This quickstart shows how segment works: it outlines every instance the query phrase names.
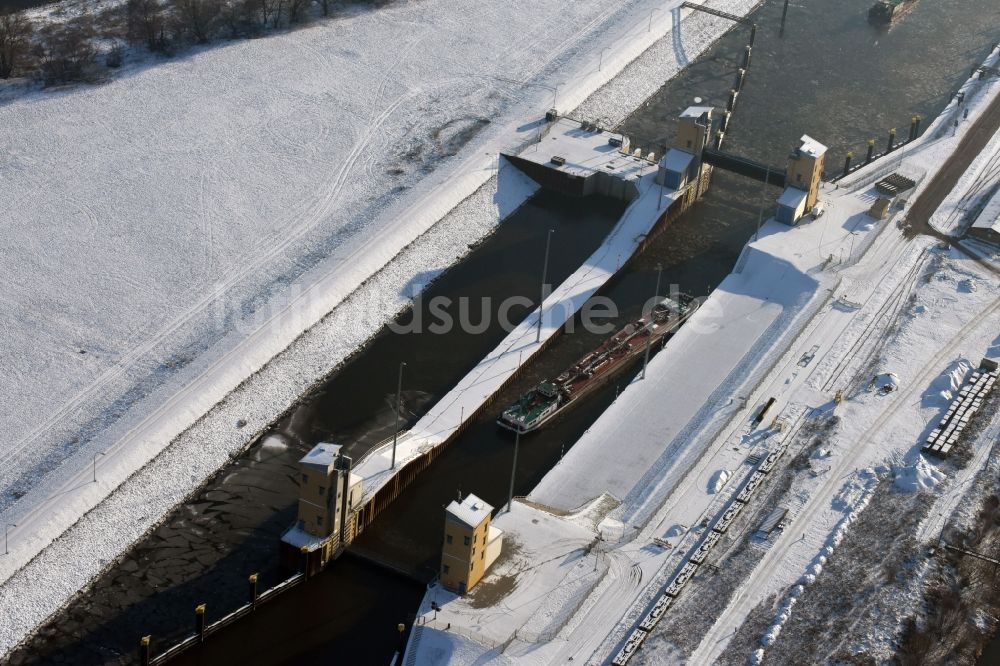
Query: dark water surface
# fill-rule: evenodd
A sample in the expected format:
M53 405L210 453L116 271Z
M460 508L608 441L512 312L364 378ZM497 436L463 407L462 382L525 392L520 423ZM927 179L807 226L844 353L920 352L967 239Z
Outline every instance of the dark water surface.
M277 582L277 539L294 515L297 489L293 476L295 460L321 439L347 444L355 458L393 431L392 399L399 361L407 361L404 408L411 420L421 414L504 336L497 326L480 335L398 335L384 331L274 429L274 433L221 472L82 596L45 626L14 661L34 663L125 663L132 659L139 635L152 633L160 650L190 629L195 604L208 602L210 620L245 601L247 573L261 571L264 586ZM861 156L869 137L883 145L890 126L905 137L912 114L923 114L925 127L1000 36L1000 4L993 0L923 0L890 31L876 30L864 21L870 0L839 0L790 6L784 38L777 35L782 2L768 2L757 13L758 33L751 67L725 149L779 166L804 132L829 145L828 172L837 172L848 149ZM397 646L396 624L412 616L423 587L363 561L343 557L328 570L173 662L194 664L279 663L386 664ZM436 569L443 506L461 488L498 506L506 500L513 443L492 424L499 411L533 383L559 372L603 338L579 331L562 337L362 535L358 548L406 569L423 572ZM475 296L536 295L546 229L556 228L550 277L557 284L588 255L621 213L621 204L596 199L576 201L542 193L432 286L428 295ZM635 316L654 288L657 262L664 266L663 282L703 296L727 274L756 225L763 194L770 206L778 191L718 171L710 193L602 291L619 305L621 324ZM742 26L727 35L623 124L623 130L645 144L661 144L674 133L676 115L700 96L709 104L724 105L749 30ZM515 494L526 494L615 397L617 385L604 387L544 430L521 441Z

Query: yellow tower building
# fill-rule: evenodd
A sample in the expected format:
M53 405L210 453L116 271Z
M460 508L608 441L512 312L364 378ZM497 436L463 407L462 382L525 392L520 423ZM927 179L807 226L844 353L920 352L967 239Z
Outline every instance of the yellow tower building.
M700 174L703 150L711 140L713 124L713 108L705 106L688 107L679 117L675 146L667 151L659 164L656 182L670 189L682 190Z
M471 493L464 500L452 501L446 509L440 578L443 586L460 594L470 591L481 579L500 553L502 542L502 531L491 525L493 507Z
M677 139L676 148L699 156L703 149L707 146L711 136L714 107L706 106L694 106L688 108L680 115L677 130Z
M811 210L818 200L819 187L822 177L827 147L807 135L803 135L800 140L800 145L790 154L786 172L786 185L806 191L805 210Z
M341 445L320 442L299 461L299 476L300 490L296 523L283 534L282 542L290 548L283 549L283 562L292 569L303 552L308 555L310 571L321 569L338 551L341 546L349 544L354 537L355 524L352 518L362 499L362 478L351 472L352 459L341 454Z
M788 224L794 224L807 213L813 210L818 201L827 147L807 135L803 135L800 140L800 145L789 155L786 171L786 188L778 200L776 220Z

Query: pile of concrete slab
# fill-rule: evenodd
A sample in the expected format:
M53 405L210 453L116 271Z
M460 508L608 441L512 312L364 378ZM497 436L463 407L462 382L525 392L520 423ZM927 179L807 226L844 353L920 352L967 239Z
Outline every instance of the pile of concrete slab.
M921 451L943 457L947 457L958 442L962 434L975 415L982 407L998 376L998 370L995 363L984 363L979 369L971 373L970 377L950 404L948 409L928 436Z

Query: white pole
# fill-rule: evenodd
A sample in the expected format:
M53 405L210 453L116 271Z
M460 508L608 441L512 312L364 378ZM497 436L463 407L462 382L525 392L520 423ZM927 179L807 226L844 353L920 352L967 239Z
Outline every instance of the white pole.
M641 379L645 379L649 359L652 333L652 329L650 328L647 336L645 354ZM658 299L661 280L662 268L662 264L658 263L657 266L657 274L656 289L654 295L654 300ZM652 319L653 315L651 310L650 317L650 322L646 325L651 326L653 322ZM654 308L656 304L654 301Z
M766 189L769 179L769 165L766 169L766 174L762 189L761 200L758 219L757 228L754 237L754 241L759 240L759 233L762 222L762 218L766 199Z
M401 409L401 386L403 373L403 369L407 364L404 362L400 362L398 375L395 424L393 442L391 465L390 469L394 469L396 458L396 452L399 430L399 425Z
M551 237L553 233L554 229L549 229L547 236L545 254L544 258L541 288L541 298L539 306L539 314L536 337L536 342L540 342L542 326L544 301L546 297L546 293L547 271L548 267Z
M515 440L514 451L511 475L507 513L511 510L514 487L516 468L519 444L520 431L518 426L515 429Z

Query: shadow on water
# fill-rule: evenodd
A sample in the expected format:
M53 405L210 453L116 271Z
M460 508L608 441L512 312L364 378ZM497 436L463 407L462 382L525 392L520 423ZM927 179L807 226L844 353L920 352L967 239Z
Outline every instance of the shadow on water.
M477 336L395 335L382 332L275 430L285 436L285 449L267 453L262 443L225 469L189 502L39 633L16 657L20 661L90 663L124 661L142 632L174 637L191 626L193 605L206 600L218 613L245 600L245 575L255 570L274 575L277 536L291 520L297 489L289 473L296 458L322 438L347 443L356 457L389 432L398 362L407 361L408 413L415 419L502 338L502 331L492 328ZM912 114L924 115L926 125L997 38L987 27L1000 25L1000 6L993 0L925 0L887 33L864 22L869 0L792 5L783 39L777 36L782 2L767 2L756 14L758 29L754 59L725 148L779 166L804 132L831 146L828 170L838 169L847 150L862 151L869 137L882 142L890 126L906 131ZM412 615L421 591L412 582L345 557L314 580L280 598L176 661L180 664L273 663L386 663L396 645L395 624ZM499 508L506 501L513 441L495 429L494 416L526 388L572 363L604 337L581 331L562 336L365 533L358 546L414 570L436 569L443 506L460 490L476 493ZM626 268L603 292L619 305L618 325L635 316L655 285L657 262L664 266L664 282L702 296L727 274L757 222L763 200L771 207L777 191L718 171L709 194ZM598 200L570 201L546 194L537 197L430 288L430 295L535 295L545 229L555 225L558 239L551 275L556 283L578 265L621 212L620 206ZM710 104L724 104L747 32L742 27L724 37L622 125L640 144L659 145L673 134L676 114L699 97ZM617 384L609 384L545 429L521 441L515 494L527 493L615 397Z

